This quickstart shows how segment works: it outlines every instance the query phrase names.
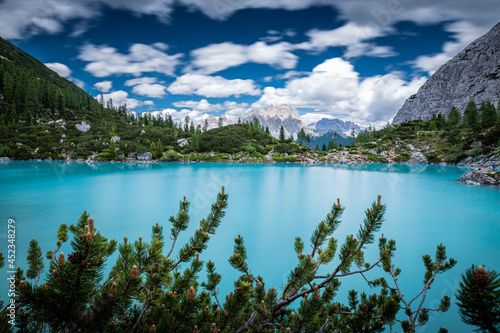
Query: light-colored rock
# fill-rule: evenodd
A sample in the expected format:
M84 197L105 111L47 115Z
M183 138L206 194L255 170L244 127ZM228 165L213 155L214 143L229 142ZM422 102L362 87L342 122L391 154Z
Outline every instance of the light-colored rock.
M351 161L350 160L345 158L341 158L339 161L339 163L344 164L349 164Z
M114 136L109 140L112 142L116 142L114 143L120 142L120 139L122 139L118 136Z
M141 135L145 134L145 130L141 130L141 134L140 132Z
M75 126L77 129L78 130L85 133L86 132L90 130L91 126L91 125L86 122L83 122L79 124L75 124Z
M153 156L151 152L146 152L144 153L138 153L137 155L137 159L140 160L152 160L152 158Z
M0 157L0 162L10 161L10 158L8 157Z
M64 134L61 135L62 138L66 138L66 135Z
M489 168L474 168L466 172L457 180L466 182L466 184L471 185L478 185L474 183L492 185L500 185L500 173L496 172Z
M407 164L428 164L428 162L425 156L420 152L414 151L410 159L405 163Z
M183 138L184 139L181 139L177 140L177 142L178 146L182 148L188 145L189 144L188 140Z
M467 105L472 98L478 105L485 100L496 104L499 99L500 83L500 22L486 34L474 41L452 59L438 69L418 91L415 95L410 96L405 102L393 120L393 124L398 124L406 121L419 119L428 120L440 113L446 117L454 105L463 114Z

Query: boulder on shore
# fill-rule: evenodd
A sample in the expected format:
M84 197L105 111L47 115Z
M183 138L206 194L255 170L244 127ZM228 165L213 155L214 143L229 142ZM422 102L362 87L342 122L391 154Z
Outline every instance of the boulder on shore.
M426 158L422 153L418 151L414 151L412 154L411 158L405 163L410 164L428 164L428 162Z
M458 180L463 181L468 185L500 185L500 172L496 172L491 169L487 168L475 168L465 172Z

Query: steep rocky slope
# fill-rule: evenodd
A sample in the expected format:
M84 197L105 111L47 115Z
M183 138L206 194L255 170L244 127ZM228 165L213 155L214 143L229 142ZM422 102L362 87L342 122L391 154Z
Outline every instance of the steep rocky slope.
M416 94L409 97L397 114L393 121L395 125L406 121L419 119L428 120L440 113L444 115L448 114L452 106L457 107L462 115L469 100L473 100L478 104L484 101L497 102L500 98L500 22L487 33L470 44L452 59L438 69L420 89Z

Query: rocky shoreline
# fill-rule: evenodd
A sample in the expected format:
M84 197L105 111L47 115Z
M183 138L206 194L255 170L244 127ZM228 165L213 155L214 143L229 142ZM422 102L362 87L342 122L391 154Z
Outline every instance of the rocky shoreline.
M468 185L500 185L500 172L495 171L490 168L474 168L465 172L458 180L463 181Z

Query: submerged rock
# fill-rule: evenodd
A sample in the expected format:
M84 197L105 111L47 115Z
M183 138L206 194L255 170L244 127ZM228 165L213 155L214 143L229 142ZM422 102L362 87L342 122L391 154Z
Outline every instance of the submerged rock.
M495 172L494 170L487 168L475 168L465 172L458 180L463 181L468 185L500 185L500 172Z

